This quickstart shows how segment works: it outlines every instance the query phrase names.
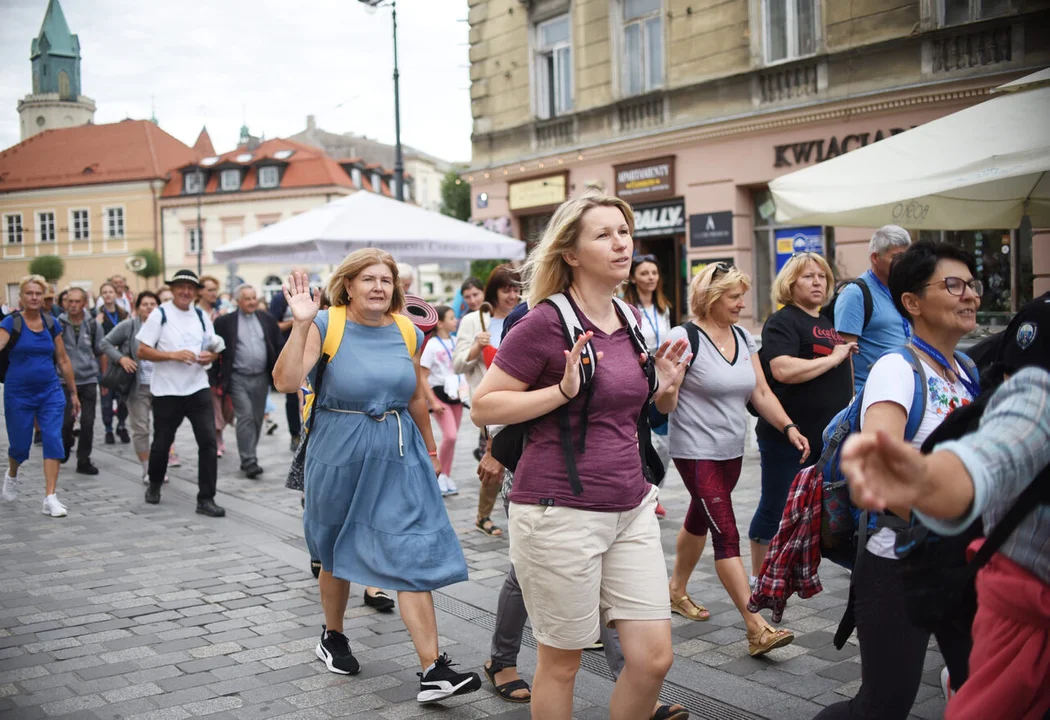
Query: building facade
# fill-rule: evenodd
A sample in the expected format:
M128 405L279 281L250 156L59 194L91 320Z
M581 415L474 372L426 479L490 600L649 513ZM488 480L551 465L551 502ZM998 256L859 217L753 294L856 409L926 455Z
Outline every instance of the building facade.
M628 199L637 213L636 248L656 255L681 320L689 278L709 261L730 260L754 278L745 320L757 327L772 310L769 288L774 274L794 250L804 246L825 253L843 278L866 270L869 228L778 226L767 184L777 176L836 156L987 99L991 89L1049 63L1050 2L1031 0L912 0L891 4L842 0L737 0L699 5L692 0L471 0L469 17L473 116L472 198L474 219L509 224L515 236L531 242L539 238L553 209L566 198L593 188ZM973 232L922 231L921 236L943 238L975 252L986 287L982 318L993 323L1035 292L1050 289L1050 248L1042 235L1025 247L1010 227Z
M77 285L93 291L112 274L119 272L129 277L132 288L147 286L125 269L125 260L136 251L148 249L160 252L161 226L159 200L171 168L193 160L196 152L149 121L126 120L118 123L44 131L0 153L0 277L8 303L17 295L18 281L27 274L31 260L42 255L57 255L65 260L65 274L59 285Z
M92 122L96 107L94 101L81 94L80 45L78 35L71 33L58 0L50 0L38 36L32 40L30 56L32 67L32 93L19 101L20 137L24 140L44 130L84 125Z

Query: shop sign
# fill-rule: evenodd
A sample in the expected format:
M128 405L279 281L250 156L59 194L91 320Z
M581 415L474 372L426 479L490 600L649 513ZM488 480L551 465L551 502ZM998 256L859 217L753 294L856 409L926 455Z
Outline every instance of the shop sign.
M732 211L722 211L718 212L689 215L689 233L690 247L699 247L723 245L731 245L733 241L732 221L733 217Z
M632 203L654 201L674 196L674 155L661 158L614 166L617 196Z
M633 207L635 222L634 238L640 238L673 235L684 233L686 222L684 200L680 198L670 201Z
M776 257L776 271L779 272L793 255L797 253L809 252L824 256L824 242L823 227L780 228L775 231Z
M774 168L789 167L807 164L811 162L819 163L858 148L894 135L904 132L906 128L891 128L887 133L880 129L873 134L869 132L847 135L841 138L837 136L774 146L775 159Z
M559 174L541 178L516 182L509 185L509 209L518 210L529 208L555 206L560 204L566 200L566 174Z

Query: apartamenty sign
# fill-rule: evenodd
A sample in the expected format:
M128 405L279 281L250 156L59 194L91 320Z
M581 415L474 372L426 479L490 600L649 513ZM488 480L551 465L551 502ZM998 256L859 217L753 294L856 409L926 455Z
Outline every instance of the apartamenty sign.
M562 173L541 178L516 182L509 185L509 209L515 211L530 208L557 206L567 199L567 174Z
M721 211L708 213L694 214L689 216L689 233L690 247L700 247L724 245L733 245L733 234L732 223L733 215L732 211Z
M614 166L617 196L632 203L656 201L672 197L675 193L674 180L674 155L666 157Z
M681 197L669 201L633 206L635 221L634 238L644 238L679 234L685 232L686 218L684 201Z

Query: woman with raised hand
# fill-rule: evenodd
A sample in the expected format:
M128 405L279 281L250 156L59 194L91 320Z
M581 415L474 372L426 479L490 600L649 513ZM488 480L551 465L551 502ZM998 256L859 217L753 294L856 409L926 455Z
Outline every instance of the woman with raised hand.
M42 507L44 513L53 517L66 517L67 509L57 498L57 482L60 465L65 455L62 431L66 402L64 393L55 370L56 364L70 390L70 401L74 417L80 410L72 364L65 349L61 327L58 321L43 316L43 298L48 289L47 281L41 275L28 275L21 280L19 290L21 310L5 317L0 323L0 351L14 339L8 354L9 361L3 386L4 408L9 447L8 454L8 468L4 478L2 496L5 501L14 502L18 495L18 468L28 459L32 445L35 418L42 436L45 491Z
M749 400L765 420L782 431L804 461L809 455L809 443L781 406L764 379L752 335L737 324L751 280L738 269L724 262L710 264L693 278L690 287L690 308L698 340L695 361L677 383L664 387L655 399L658 410L669 413L671 454L692 500L683 526L677 537L674 569L669 585L671 609L689 620L706 621L711 616L703 605L693 600L687 592L687 585L711 532L717 575L744 620L750 655L758 656L794 641L791 631L774 629L759 614L747 611L750 589L740 553L740 539L730 496L739 479L747 429L746 406ZM670 333L670 339L679 340L690 335L687 326L679 326Z
M342 630L350 582L397 590L401 614L414 643L421 667L418 702L431 702L480 689L478 674L454 672L447 654L440 654L432 591L467 579L466 562L435 481L439 467L419 365L423 336L416 328L402 329L404 295L393 258L381 250L365 249L349 254L332 275L327 290L332 308L319 312L320 291L311 291L305 274L293 273L283 290L293 317L292 329L272 374L278 392L296 392L309 372L315 395L306 449L304 531L311 555L322 562L319 584L326 623L316 653L332 673L355 674L361 669ZM323 342L332 318L345 318L341 342L333 358L318 366ZM415 355L408 353L408 331L415 336Z
M610 699L609 717L615 720L642 720L652 717L664 677L672 662L669 605L663 591L666 573L655 509L657 489L645 482L635 424L649 397L646 371L614 302L614 295L629 275L633 245L633 211L619 198L589 193L560 205L524 268L526 295L531 309L507 336L473 398L472 419L479 425L530 423L527 443L517 465L510 501L510 552L539 647L531 702L533 719L566 720L571 717L573 689L582 651L598 639L600 623L617 628L626 662ZM558 410L567 405L571 427L580 428L588 401L586 447L574 457L581 493L574 493L561 442ZM679 364L688 344L664 342L654 359L660 385L675 383L685 367ZM564 293L586 331L568 348L557 310L543 300ZM589 401L580 395L580 357L586 343L591 342L597 358Z

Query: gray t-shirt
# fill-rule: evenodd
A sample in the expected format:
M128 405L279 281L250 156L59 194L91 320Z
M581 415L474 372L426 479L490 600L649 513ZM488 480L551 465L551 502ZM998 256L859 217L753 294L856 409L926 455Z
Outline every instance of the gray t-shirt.
M743 455L747 427L745 407L756 385L756 377L750 356L757 353L757 346L748 331L736 325L731 340L738 347L732 363L727 360L702 330L696 358L687 373L680 389L677 407L669 416L669 439L670 451L673 458L700 460L729 460ZM668 340L689 339L684 327L676 327L668 335ZM745 342L739 342L742 332Z

